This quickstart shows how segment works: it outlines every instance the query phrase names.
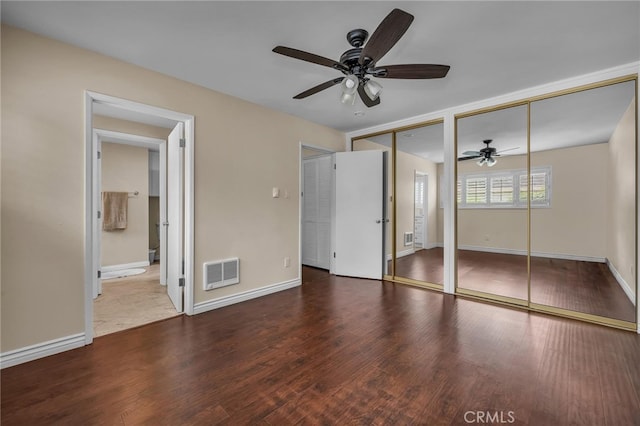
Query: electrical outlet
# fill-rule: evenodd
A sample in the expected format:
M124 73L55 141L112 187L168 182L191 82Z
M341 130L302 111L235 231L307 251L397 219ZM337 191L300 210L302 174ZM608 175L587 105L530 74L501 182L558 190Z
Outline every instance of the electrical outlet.
M284 260L284 266L285 268L289 268L290 266L290 259L289 257L285 257Z

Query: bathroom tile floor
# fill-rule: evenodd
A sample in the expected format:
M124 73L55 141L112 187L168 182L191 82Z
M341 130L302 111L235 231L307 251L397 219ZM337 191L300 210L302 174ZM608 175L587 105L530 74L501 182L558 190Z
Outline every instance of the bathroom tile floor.
M172 304L166 292L166 287L159 284L160 268L159 263L155 263L146 268L146 272L139 275L122 278L103 280L102 285L103 293L94 300L94 337L108 334L179 315Z

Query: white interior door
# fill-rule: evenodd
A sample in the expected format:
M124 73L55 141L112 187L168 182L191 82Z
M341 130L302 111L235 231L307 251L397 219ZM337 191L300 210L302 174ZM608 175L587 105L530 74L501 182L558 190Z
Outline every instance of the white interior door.
M179 123L169 134L167 148L167 235L167 292L178 313L183 311L183 289L180 285L184 278L183 265L183 207L184 203L183 176L184 153L179 143L183 137L183 123Z
M332 160L331 155L303 160L303 167L302 219L302 264L314 267L326 269L330 269L331 237L331 209L332 175Z
M383 268L383 247L384 159L382 151L359 151L335 153L335 256L333 274L365 278L381 279Z

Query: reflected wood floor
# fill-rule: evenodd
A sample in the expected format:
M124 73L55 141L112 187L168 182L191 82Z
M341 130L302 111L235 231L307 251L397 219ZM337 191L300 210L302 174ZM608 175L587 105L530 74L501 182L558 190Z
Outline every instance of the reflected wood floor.
M618 283L606 264L602 263L531 257L532 302L631 322L635 322L635 308ZM525 256L464 250L458 250L458 283L459 287L498 295L527 300L528 296L527 281L527 260ZM442 248L418 250L415 254L398 258L396 262L397 275L422 281L441 284L443 275L443 259Z
M172 425L185 424L270 425L317 424L441 425L464 424L477 411L511 413L517 425L637 425L640 418L640 336L634 333L476 302L419 288L378 281L329 276L326 272L305 268L303 286L191 317L184 316L97 338L93 345L2 370L1 420L3 425L63 424L145 424Z

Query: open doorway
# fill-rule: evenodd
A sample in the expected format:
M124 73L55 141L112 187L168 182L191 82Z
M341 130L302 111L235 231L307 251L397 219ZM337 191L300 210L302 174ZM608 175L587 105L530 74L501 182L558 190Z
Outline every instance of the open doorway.
M166 201L166 140L172 128L155 126L99 115L101 108L94 110L93 124L94 141L100 154L97 164L97 192L101 194L101 214L98 219L99 237L96 254L101 274L94 287L94 301L93 330L96 337L179 315L167 294L166 280L167 272L166 219L167 214ZM108 129L126 129L134 133L123 133ZM158 137L145 136L140 133L151 135Z
M321 148L301 144L300 151L300 247L301 271L302 283L314 281L319 277L328 276L330 268L331 248L331 230L333 186L333 152Z
M86 272L85 301L85 324L86 344L91 343L93 337L163 319L185 312L191 314L193 310L193 122L192 116L95 93L86 92L87 187L87 237L85 255ZM134 130L144 127L160 129L161 137L142 136ZM118 131L101 129L105 123L117 123ZM110 318L110 325L101 321Z

